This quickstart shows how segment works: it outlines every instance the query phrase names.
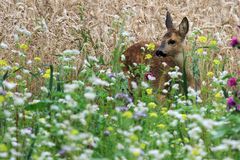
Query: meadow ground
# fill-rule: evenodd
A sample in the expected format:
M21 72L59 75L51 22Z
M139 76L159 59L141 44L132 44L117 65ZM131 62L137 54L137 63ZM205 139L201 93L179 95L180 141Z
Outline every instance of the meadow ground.
M158 0L93 0L85 1L73 0L69 1L21 0L3 0L0 4L0 94L0 159L138 159L190 159L221 159L230 160L240 159L240 120L239 116L240 108L240 41L240 2L236 0L200 0L196 1ZM127 88L127 76L121 70L119 59L123 51L132 44L141 40L160 42L162 36L166 31L164 22L167 9L171 14L177 26L185 15L191 23L186 41L191 49L185 54L193 60L189 64L194 76L202 82L201 91L195 91L191 89L182 93L180 86L174 83L183 77L172 76L173 88L168 91L168 98L160 102L148 81L144 81L144 75L148 70L148 66L140 65L138 70L141 74L140 84L134 84L133 96L129 95ZM173 68L172 75L178 71Z

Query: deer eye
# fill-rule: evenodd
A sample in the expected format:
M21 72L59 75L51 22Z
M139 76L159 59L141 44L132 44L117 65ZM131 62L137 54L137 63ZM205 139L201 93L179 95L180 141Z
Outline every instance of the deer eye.
M169 40L168 43L169 44L173 45L174 44L177 42L174 40Z

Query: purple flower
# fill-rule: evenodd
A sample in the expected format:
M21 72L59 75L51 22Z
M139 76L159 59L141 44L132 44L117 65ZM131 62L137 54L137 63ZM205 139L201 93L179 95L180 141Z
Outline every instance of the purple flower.
M138 111L137 113L136 111L133 117L133 118L138 120L139 119L146 117L148 115L144 112L142 112Z
M6 95L6 91L5 91L1 89L0 90L0 95Z
M230 108L236 105L236 103L233 98L234 97L229 97L227 100L227 104Z
M237 47L235 46L239 45L239 42L236 36L235 36L233 37L232 37L230 45L233 47Z
M231 87L238 85L237 84L237 79L233 77L231 78L229 78L227 82L228 86Z
M128 110L130 109L126 106L118 106L115 108L117 112L123 112Z
M236 108L237 111L240 111L240 104L238 104Z
M105 129L104 134L105 136L109 136L110 135L110 131L106 130Z
M122 93L117 93L115 96L116 99L122 99L126 101L128 103L132 103L133 100L132 99L129 95Z
M66 154L66 150L65 149L61 149L58 153L61 157L64 157Z

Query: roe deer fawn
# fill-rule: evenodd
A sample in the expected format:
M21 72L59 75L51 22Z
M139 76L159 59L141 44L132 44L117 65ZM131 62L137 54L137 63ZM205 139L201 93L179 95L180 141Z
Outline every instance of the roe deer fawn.
M158 88L162 89L167 88L163 86L169 79L170 81L170 77L167 72L170 71L170 68L177 66L179 67L181 72L183 71L184 56L182 52L184 48L184 40L187 33L189 29L189 24L188 20L185 16L180 24L178 29L175 29L173 25L172 18L169 12L167 12L165 24L167 29L167 33L163 37L160 45L150 42L142 42L134 44L127 49L123 54L125 56L125 60L122 60L123 65L124 63L123 71L128 73L132 70L136 69L136 64L143 64L150 65L150 72L153 77L152 82L152 87L157 90ZM185 66L186 71L187 79L188 86L194 87L194 80L192 76ZM130 74L128 81L129 88L131 91L131 81L137 82L139 75ZM157 47L148 47L147 51L144 51L144 47L149 44L153 44L151 45Z

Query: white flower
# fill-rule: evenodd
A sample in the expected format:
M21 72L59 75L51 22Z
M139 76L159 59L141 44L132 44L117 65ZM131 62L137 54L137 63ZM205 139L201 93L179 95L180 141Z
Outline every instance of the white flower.
M95 77L97 76L91 76L93 77L89 78L89 81L92 82L93 85L108 86L109 86L109 83L107 81L101 80L102 79Z
M117 146L118 151L119 150L123 150L124 148L124 146L122 144L118 143Z
M86 106L86 108L90 113L94 113L99 110L99 109L98 105L94 104L93 105L89 104Z
M130 36L129 32L125 31L121 32L121 35L125 37L129 37Z
M179 90L179 84L175 84L171 87L174 89Z
M5 112L3 112L6 117L10 117L12 114L10 111L6 110L3 111Z
M22 76L20 75L16 75L16 79L21 80L22 78Z
M168 72L168 75L173 79L175 79L179 77L180 76L182 76L182 73L177 71L171 71L173 72Z
M24 34L28 36L31 36L31 32L29 31L24 27L25 28L17 28L16 30L19 32Z
M77 84L64 84L64 91L65 93L69 93L74 92L74 90L78 88L80 86Z
M204 50L202 54L204 55L207 55L207 52L205 51Z
M71 96L70 95L66 95L65 98L65 102L66 102L68 106L72 107L76 107L77 106L77 102L73 100Z
M115 99L112 97L107 96L107 98L106 96L107 101L113 101Z
M148 88L149 87L148 83L147 83L143 81L142 80L141 85L143 88Z
M96 96L97 95L93 92L86 92L84 95L85 98L90 100L94 100Z
M24 104L24 99L15 95L13 95L14 104L15 106L19 106Z
M58 111L59 109L60 108L56 105L52 105L51 104L50 109L54 111Z
M162 93L166 94L167 92L168 94L168 90L164 89L163 88Z
M121 61L125 61L126 59L125 55L123 53L121 56Z
M2 42L0 44L0 48L4 49L8 49L8 45L6 43Z
M66 49L68 50L63 51L63 54L66 55L79 55L80 53L80 51L76 49L72 49L74 50Z
M210 149L214 152L220 151L224 151L225 149L225 151L228 150L228 146L225 144L220 144L219 146L213 147Z
M99 62L99 60L94 56L88 56L88 59L92 61Z
M138 87L136 82L135 81L131 81L131 84L133 89L137 89Z
M3 85L8 89L10 90L15 88L17 85L16 83L6 82L8 81L3 81Z
M48 93L48 89L47 88L43 86L44 87L40 87L41 91L45 92L43 93Z
M162 64L165 68L167 65L167 63L166 62L162 62Z
M148 80L153 81L157 79L153 76L149 74L148 73L147 78Z

